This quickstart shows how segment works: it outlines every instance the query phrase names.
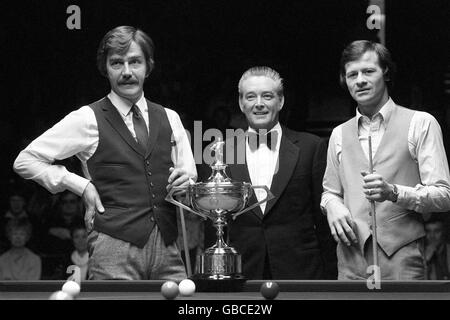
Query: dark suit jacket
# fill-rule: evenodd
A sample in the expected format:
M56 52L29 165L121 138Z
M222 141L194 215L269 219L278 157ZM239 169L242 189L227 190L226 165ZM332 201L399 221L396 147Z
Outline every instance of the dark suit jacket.
M322 180L326 164L326 143L319 137L308 133L292 131L282 126L282 136L279 154L279 161L278 172L274 175L271 190L275 198L269 201L263 214L259 206L229 221L229 242L242 255L243 273L248 279L262 279L265 260L268 256L272 279L336 279L337 273L336 262L335 243L331 236L326 218L320 211L320 201L322 190ZM228 174L233 180L251 182L246 164L239 164L235 162L227 167ZM238 144L245 143L245 139L236 139L235 148L243 148ZM253 194L250 200L250 204L256 202L256 198Z

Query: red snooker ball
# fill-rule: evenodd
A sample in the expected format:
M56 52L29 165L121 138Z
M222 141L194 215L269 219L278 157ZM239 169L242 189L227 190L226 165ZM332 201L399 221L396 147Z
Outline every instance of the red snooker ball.
M167 299L171 300L177 297L179 293L179 288L177 283L173 281L165 281L161 287L161 294Z
M265 298L271 300L276 298L279 292L279 287L277 283L275 282L267 281L262 284L260 290L261 295Z

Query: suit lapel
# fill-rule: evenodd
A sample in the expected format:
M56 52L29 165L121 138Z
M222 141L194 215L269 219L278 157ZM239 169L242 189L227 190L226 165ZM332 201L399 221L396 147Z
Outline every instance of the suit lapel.
M147 148L147 151L145 155L146 158L150 155L157 141L161 123L161 115L153 104L148 100L146 100L148 108L149 130L149 136Z
M107 102L106 107L103 107L104 114L106 119L111 125L126 142L133 149L138 153L144 156L143 150L141 148L133 137L119 113L107 96L106 99Z
M282 135L278 159L278 171L274 175L271 186L270 190L275 197L267 203L265 210L265 216L267 215L278 200L286 187L291 177L296 166L300 150L298 146L293 143L296 141L291 141L291 139L288 128L282 127L283 134Z
M228 167L230 171L232 179L240 182L242 181L251 183L251 180L249 174L247 163L240 164L237 160L238 156L237 155L238 150L242 150L246 151L245 139L238 139L236 146L234 149L235 152L234 157L234 163ZM263 218L263 214L260 205L251 210L251 212L261 219ZM253 191L249 199L248 206L250 206L256 203L257 199ZM247 212L243 214L248 214Z

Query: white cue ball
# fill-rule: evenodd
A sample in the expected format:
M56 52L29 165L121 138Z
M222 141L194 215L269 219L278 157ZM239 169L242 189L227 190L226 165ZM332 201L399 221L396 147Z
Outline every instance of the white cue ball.
M188 279L183 279L179 284L179 289L180 295L185 296L190 296L194 294L195 292L196 287L194 282L192 280Z
M70 280L66 282L65 282L63 286L62 287L62 291L72 296L73 297L75 297L79 295L81 289L79 284L77 282Z
M65 292L61 291L56 291L50 295L49 300L73 300L73 297Z

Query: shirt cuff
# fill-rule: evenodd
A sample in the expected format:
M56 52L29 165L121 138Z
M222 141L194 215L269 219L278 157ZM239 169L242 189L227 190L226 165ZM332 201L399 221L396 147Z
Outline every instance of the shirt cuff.
M81 197L84 191L88 184L89 184L90 180L80 176L73 173L69 173L65 176L64 181L65 186L66 185L67 189Z
M338 201L341 203L343 203L343 199L340 197L334 194L327 192L322 194L322 197L320 205L322 211L325 215L327 214L327 210L326 209L328 204L332 202L333 201Z
M404 208L411 210L417 210L418 208L418 204L420 207L420 203L418 203L416 195L416 189L412 187L400 185L397 185L398 193L398 197L396 203L398 205Z

